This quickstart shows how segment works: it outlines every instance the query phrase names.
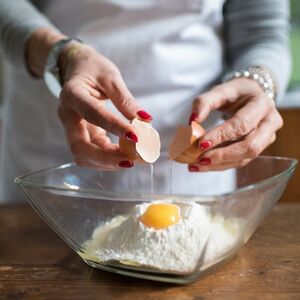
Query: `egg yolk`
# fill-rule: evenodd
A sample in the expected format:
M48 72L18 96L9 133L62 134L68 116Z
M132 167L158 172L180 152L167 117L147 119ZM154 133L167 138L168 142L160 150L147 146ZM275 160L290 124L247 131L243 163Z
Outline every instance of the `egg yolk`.
M153 204L149 206L148 207L144 213L140 218L140 221L147 227L157 229L163 229L175 224L180 220L180 216L179 207L175 205L171 204Z

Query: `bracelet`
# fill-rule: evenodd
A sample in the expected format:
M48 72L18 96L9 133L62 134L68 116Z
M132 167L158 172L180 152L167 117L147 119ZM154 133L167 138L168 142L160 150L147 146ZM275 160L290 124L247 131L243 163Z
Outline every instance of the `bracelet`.
M54 97L59 98L60 93L62 88L62 84L60 74L60 69L58 65L58 62L59 56L63 48L69 43L73 41L77 42L82 43L82 41L76 38L66 38L68 39L63 39L54 44L51 48L48 55L45 66L44 75L44 81L48 89L52 94Z
M227 74L224 78L223 82L224 82L235 79L242 78L247 78L255 80L261 87L268 97L274 100L276 99L277 92L276 87L275 81L273 79L270 71L264 68L259 67L257 66L253 66L255 67L251 67L246 70L237 71Z

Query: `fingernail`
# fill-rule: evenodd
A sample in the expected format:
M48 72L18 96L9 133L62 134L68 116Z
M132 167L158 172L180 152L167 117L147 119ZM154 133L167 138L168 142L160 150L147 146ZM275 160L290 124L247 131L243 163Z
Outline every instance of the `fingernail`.
M203 150L210 148L212 144L210 141L204 141L199 144L199 148Z
M125 168L129 168L133 167L133 163L129 161L121 161L119 164L119 166Z
M153 119L151 115L145 111L143 110L141 110L137 112L138 116L143 119L149 121Z
M190 165L192 166L189 166L189 171L192 172L198 172L199 170L198 166L194 165Z
M125 138L135 143L139 142L138 141L138 138L135 134L131 132L127 132L125 135Z
M191 125L192 121L195 121L197 117L197 113L195 112L193 112L190 116L189 121L189 125Z
M211 163L211 159L209 158L203 158L199 160L199 164L202 165L210 165Z

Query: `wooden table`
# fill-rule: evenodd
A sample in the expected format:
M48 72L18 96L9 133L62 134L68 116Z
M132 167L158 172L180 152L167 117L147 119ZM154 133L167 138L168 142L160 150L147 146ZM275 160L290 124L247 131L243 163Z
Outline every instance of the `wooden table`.
M0 299L94 299L143 300L154 299L189 300L212 299L252 299L300 299L300 204L279 204L269 215L246 246L239 252L235 258L224 266L219 268L215 273L203 278L197 282L186 286L179 286L129 278L93 269L85 264L61 239L44 224L28 205L0 206Z

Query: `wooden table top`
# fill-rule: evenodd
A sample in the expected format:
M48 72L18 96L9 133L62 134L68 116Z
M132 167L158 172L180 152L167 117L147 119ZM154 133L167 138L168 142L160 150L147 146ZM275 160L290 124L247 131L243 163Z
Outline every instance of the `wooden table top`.
M214 273L190 285L182 286L161 283L131 278L94 269L85 264L56 234L45 225L28 205L22 205L0 206L0 299L102 299L134 300L145 299L197 300L206 299L265 299L300 299L300 204L281 204L275 207L251 239L230 262L220 268Z

